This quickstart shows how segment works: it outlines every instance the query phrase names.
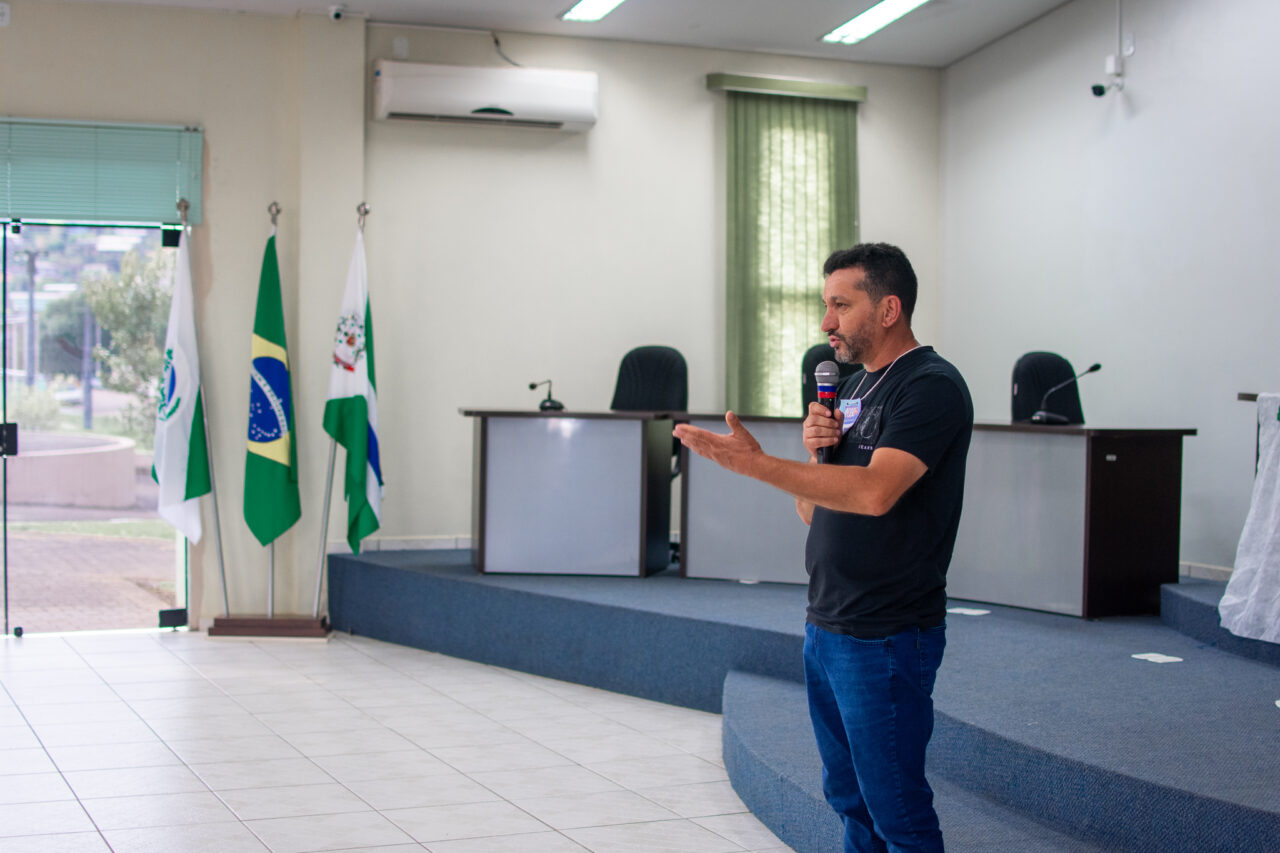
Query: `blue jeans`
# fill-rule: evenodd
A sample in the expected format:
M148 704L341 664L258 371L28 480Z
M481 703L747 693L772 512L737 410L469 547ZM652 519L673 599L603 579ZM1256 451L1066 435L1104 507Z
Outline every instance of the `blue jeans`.
M804 662L811 718L823 764L823 786L826 799L844 822L844 853L883 853L905 851L943 851L943 845L931 789L925 778L925 753L933 728L932 692L945 645L945 626L922 630L914 628L881 639L867 640L833 633L807 623L804 648Z

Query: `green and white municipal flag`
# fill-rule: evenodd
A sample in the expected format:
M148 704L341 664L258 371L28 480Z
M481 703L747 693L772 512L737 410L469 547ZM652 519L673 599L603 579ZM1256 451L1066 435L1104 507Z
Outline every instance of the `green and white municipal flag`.
M244 517L250 529L261 544L268 545L294 524L301 515L289 364L274 230L266 245L259 285L253 335L244 500Z
M159 484L158 514L194 543L200 540L203 532L198 498L211 491L201 389L192 282L187 234L185 229L180 238L164 352L164 366L155 426L153 476Z
M360 541L380 527L383 480L377 431L377 408L373 324L368 295L366 260L362 232L357 233L342 304L334 336L330 384L323 422L324 429L346 452L344 492L348 505L347 540L353 552L358 553Z

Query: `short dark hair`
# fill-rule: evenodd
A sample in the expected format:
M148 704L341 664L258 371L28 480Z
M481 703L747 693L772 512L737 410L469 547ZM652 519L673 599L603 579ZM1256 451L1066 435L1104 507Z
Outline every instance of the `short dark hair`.
M861 268L865 275L862 289L877 303L886 296L893 295L899 297L908 327L914 310L917 296L917 279L913 269L904 252L898 247L885 243L862 243L849 248L835 251L827 259L823 268L824 277L828 277L835 272L843 269Z

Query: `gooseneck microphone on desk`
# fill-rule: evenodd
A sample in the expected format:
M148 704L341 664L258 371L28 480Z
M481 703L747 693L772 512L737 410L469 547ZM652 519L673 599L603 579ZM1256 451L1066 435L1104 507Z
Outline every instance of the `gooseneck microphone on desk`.
M1030 423L1064 425L1068 423L1068 419L1061 415L1047 410L1047 403L1050 396L1057 391L1077 381L1085 375L1096 372L1101 369L1101 363L1095 363L1081 373L1050 388L1043 396L1038 410L1030 418Z
M820 363L816 366L814 373L818 402L825 407L834 415L836 407L837 388L839 380L839 366L833 361L828 360ZM817 459L820 464L828 464L833 450L832 446L817 449Z
M548 389L546 398L539 403L539 411L560 411L564 409L563 404L552 397L552 380L548 379L540 382L533 382L529 383L529 389L533 390L542 385L546 385Z

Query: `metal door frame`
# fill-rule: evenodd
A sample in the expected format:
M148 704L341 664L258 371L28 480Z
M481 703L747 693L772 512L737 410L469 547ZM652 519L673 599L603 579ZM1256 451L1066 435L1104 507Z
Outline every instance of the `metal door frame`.
M9 236L15 226L54 226L96 228L130 228L140 230L173 230L174 226L168 223L111 221L94 222L59 220L25 219L0 216L0 294L0 421L6 437L11 429L16 449L17 426L8 422L7 406L8 366L7 314L8 308L8 252ZM9 607L8 502L8 442L0 439L0 547L0 565L3 575L4 636L11 635ZM184 611L189 608L189 548L183 548ZM21 636L22 628L18 627L16 636ZM34 300L34 285L31 298Z

